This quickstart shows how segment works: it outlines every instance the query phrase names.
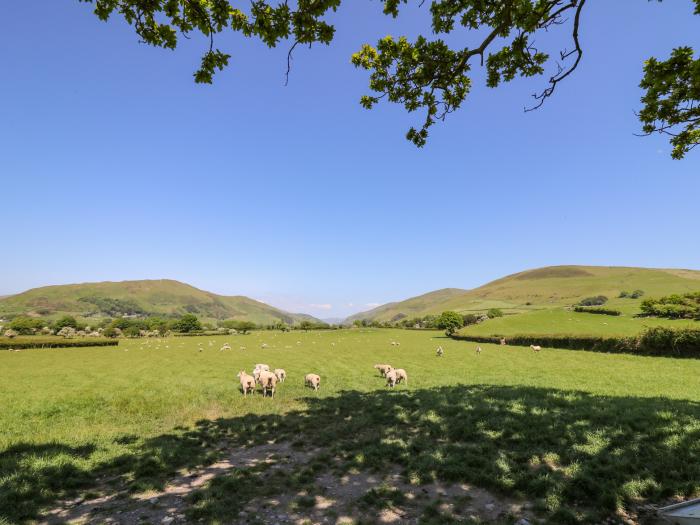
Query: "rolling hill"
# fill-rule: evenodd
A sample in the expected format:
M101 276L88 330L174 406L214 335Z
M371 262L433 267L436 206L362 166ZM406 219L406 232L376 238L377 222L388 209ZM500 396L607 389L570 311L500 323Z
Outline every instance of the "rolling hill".
M244 296L224 296L201 290L187 284L172 280L138 280L134 281L87 283L41 287L0 299L0 317L22 314L32 316L53 317L68 314L83 318L110 317L129 315L151 315L174 316L193 313L204 319L234 319L265 323L280 321L292 324L306 319L316 320L305 314L289 313Z
M596 295L604 295L610 298L608 306L630 313L636 312L642 299L619 299L620 291L644 290L645 297L700 290L700 271L676 269L654 269L627 267L577 266L552 266L520 272L491 282L469 291L451 288L436 291L398 302L391 303L348 317L348 322L358 319L390 321L406 317L420 317L430 314L437 314L446 310L454 310L463 313L473 313L484 312L490 308L499 308L508 313L519 313L534 310L547 309L574 304L583 298Z

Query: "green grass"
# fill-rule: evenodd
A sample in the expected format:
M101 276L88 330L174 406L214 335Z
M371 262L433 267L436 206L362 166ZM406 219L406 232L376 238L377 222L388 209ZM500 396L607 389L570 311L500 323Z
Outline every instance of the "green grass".
M468 335L496 335L557 334L581 335L618 336L631 336L642 332L646 327L661 326L681 328L691 327L700 328L700 323L693 321L635 317L628 314L620 316L608 316L570 311L562 308L557 308L510 315L489 320L480 324L470 325L460 330L459 334Z
M473 344L446 339L436 332L387 330L367 331L348 330L289 334L262 332L244 336L169 339L162 342L122 341L118 347L0 352L0 524L27 521L60 498L102 490L105 481L137 491L159 487L178 470L208 464L221 455L221 442L234 446L275 441L318 447L331 461L313 463L283 475L272 488L301 487L313 496L315 477L325 466L341 473L356 469L382 472L397 465L412 484L440 480L471 483L499 493L532 500L545 518L553 522L593 522L621 507L629 508L639 501L700 495L700 361L693 361L544 349L538 355L519 348L482 345L484 352L476 357ZM191 519L223 520L257 494L265 470L227 474L191 496ZM244 400L237 388L236 372L260 362L287 369L289 379L281 385L274 400L257 395ZM385 361L408 370L409 384L388 392L371 365ZM303 387L303 374L314 371L322 376L322 388L317 394ZM433 356L438 343L446 350L443 359ZM224 341L230 341L233 351L218 352Z

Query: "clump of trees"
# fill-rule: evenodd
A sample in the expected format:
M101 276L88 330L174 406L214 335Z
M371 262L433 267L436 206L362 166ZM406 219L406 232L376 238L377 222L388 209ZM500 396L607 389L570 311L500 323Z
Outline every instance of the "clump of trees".
M700 320L700 291L683 294L674 294L657 298L649 298L642 301L641 306L642 315L670 318Z
M503 317L503 314L504 315L502 310L498 308L492 308L488 310L487 314L488 318L494 318Z

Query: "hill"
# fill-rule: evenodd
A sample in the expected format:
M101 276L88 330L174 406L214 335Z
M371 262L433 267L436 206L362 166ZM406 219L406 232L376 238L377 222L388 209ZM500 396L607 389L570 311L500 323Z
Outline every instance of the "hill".
M348 320L362 319L382 321L398 320L404 317L418 317L450 310L466 313L484 312L490 308L499 308L508 313L517 313L563 306L573 304L588 296L604 295L610 298L609 306L630 313L636 312L642 299L646 297L700 290L700 271L676 269L654 269L626 267L577 266L552 266L520 272L491 282L469 291L451 288L440 290L398 302L386 304L371 310L353 315ZM644 297L636 299L618 299L621 291L638 290L644 290Z
M312 317L305 314L289 313L244 296L225 296L214 294L174 280L140 280L134 281L88 283L40 287L0 299L0 317L22 314L38 317L55 317L68 314L83 318L113 317L128 315L150 315L177 316L192 312L204 319L234 319L265 323L280 321L292 324Z

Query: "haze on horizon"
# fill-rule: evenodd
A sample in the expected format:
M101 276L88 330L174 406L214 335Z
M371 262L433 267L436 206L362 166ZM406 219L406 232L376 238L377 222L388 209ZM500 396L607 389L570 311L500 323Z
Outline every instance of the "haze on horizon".
M46 285L94 281L172 278L218 294L248 296L287 310L324 318L339 317L444 287L473 288L499 277L536 267L566 264L700 269L697 204L700 193L700 151L691 152L684 161L671 161L665 137L636 138L642 62L682 44L700 46L691 2L597 2L586 11L597 34L581 33L586 52L581 67L538 112L521 111L544 80L517 81L493 91L478 83L462 109L434 129L427 147L417 150L403 136L415 117L389 105L365 112L357 101L366 91L367 77L348 63L359 42L414 28L421 12L396 23L367 15L380 7L371 2L355 2L337 20L337 40L328 48L301 49L295 55L289 87L283 87L287 51L227 41L233 64L210 86L196 86L190 77L202 51L201 41L186 42L174 53L139 45L131 31L120 23L99 23L87 5L70 0L47 3L31 0L8 4L4 16L13 21L0 36L6 79L0 86L0 177L4 197L0 212L5 251L0 261L0 296ZM24 45L28 33L42 36Z

